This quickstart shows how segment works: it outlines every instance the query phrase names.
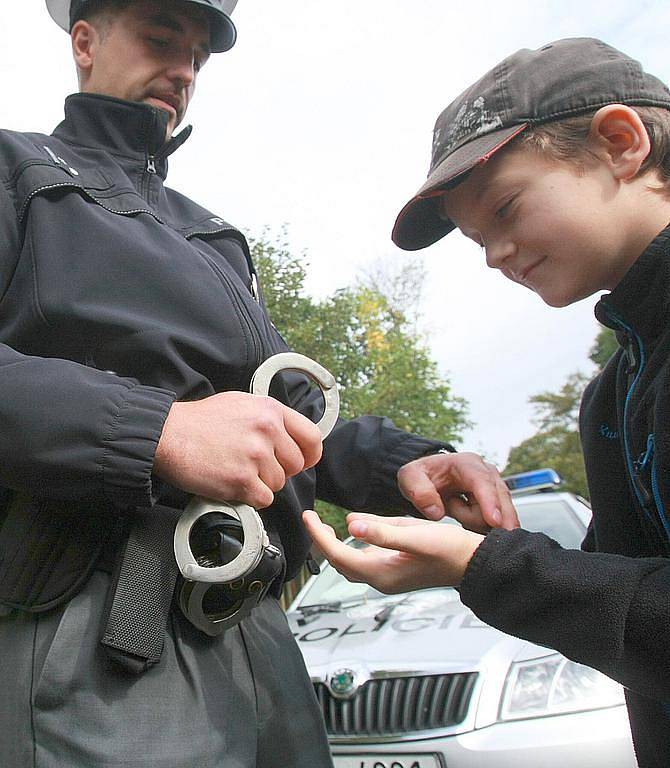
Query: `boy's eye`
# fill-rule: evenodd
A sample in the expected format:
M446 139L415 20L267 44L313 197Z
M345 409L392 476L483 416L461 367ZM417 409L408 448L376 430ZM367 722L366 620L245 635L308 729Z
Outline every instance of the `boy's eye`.
M512 197L506 201L499 207L496 209L495 214L496 218L503 219L508 216L512 209L512 206L516 199L516 197Z

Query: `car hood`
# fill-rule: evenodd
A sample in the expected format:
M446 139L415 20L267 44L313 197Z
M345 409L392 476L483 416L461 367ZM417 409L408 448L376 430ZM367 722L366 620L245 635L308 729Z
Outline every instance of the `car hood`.
M304 656L308 669L314 673L319 668L354 660L376 669L407 669L412 667L445 669L445 658L451 671L466 671L480 669L487 658L495 656L499 664L501 656L508 660L538 657L552 652L506 635L482 622L462 603L455 589L435 589L372 600L331 612L302 617L300 611L292 610L287 615L290 626Z

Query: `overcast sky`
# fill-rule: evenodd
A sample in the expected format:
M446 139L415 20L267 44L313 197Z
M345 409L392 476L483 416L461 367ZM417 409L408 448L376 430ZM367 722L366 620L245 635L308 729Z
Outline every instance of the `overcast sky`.
M518 49L569 36L597 36L641 60L648 71L670 81L667 35L670 28L670 6L667 2L555 0L456 3L448 0L240 0L234 15L240 37L230 53L214 55L201 74L196 96L186 120L194 125L193 137L172 157L168 183L251 234L260 235L266 226L276 233L287 223L291 249L308 254L308 290L319 297L350 284L367 268L381 260L397 266L407 255L391 244L390 231L398 211L426 178L433 123L444 106L499 60ZM503 465L509 448L534 433L527 398L540 390L558 389L573 370L592 371L587 356L598 329L592 313L594 298L562 310L548 308L533 294L485 268L480 250L456 233L420 253L427 272L422 318L431 352L456 393L469 401L475 428L466 435L462 448L482 450ZM2 1L0 71L3 87L2 128L48 132L61 120L63 97L77 89L67 36L50 20L43 0Z

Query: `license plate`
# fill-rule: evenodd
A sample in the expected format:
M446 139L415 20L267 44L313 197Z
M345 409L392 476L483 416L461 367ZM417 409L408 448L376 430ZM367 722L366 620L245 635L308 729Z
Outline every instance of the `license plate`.
M421 753L409 753L405 754L367 754L345 755L341 754L333 756L335 768L442 768L443 763L436 755Z

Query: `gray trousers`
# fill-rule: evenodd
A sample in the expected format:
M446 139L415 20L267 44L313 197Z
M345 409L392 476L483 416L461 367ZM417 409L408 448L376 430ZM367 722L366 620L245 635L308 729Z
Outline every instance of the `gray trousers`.
M277 600L268 596L244 623L213 639L203 636L175 611L171 617L161 663L136 678L110 670L98 643L108 576L96 571L85 589L62 609L38 616L15 614L0 620L0 768L331 768L332 764L320 712L300 654Z

